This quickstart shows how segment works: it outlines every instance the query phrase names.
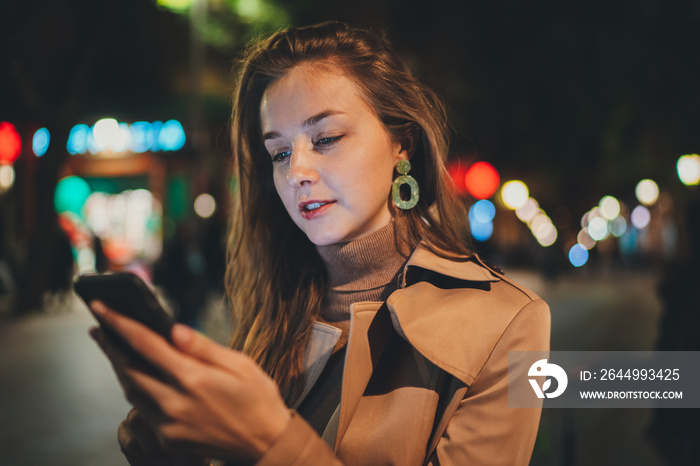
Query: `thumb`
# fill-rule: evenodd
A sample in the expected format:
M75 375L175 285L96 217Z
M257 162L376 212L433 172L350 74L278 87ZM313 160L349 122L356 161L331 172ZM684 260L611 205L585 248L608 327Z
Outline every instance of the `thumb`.
M217 343L187 325L181 324L174 324L171 335L174 346L180 351L199 360L218 366L234 369L238 360L244 357L242 353Z

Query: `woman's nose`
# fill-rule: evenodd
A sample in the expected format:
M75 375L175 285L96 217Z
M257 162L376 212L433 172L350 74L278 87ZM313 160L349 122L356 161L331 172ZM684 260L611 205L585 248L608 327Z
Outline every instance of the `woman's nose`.
M305 148L296 148L291 155L289 169L286 176L287 181L292 187L299 188L307 184L313 184L317 182L319 178L319 174L315 166L313 158L313 152Z

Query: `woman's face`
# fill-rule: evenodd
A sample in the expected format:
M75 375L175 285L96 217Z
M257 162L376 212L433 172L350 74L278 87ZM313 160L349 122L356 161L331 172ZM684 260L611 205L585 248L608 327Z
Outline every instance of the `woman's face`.
M398 160L407 158L407 153L390 137L373 110L361 96L354 82L341 71L315 62L298 66L269 86L262 98L260 112L264 144L272 160L275 187L286 209L294 222L315 245L325 245L354 240L369 234L388 224L393 216L389 200L393 169Z

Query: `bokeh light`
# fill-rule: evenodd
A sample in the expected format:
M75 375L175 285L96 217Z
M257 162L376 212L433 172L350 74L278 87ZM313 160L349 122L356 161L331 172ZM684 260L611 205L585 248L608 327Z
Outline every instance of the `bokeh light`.
M690 154L688 155L684 155L679 158L677 162L677 171L679 178L684 185L698 185L700 182L700 156L697 154Z
M618 238L622 236L626 232L627 228L627 223L624 217L620 216L617 216L608 223L608 228L610 232L614 237Z
M485 241L489 239L493 232L493 225L492 220L495 213L495 208L492 203L486 200L482 200L472 205L468 212L469 225L473 238L478 241ZM492 212L489 203L493 208Z
M54 199L54 206L57 213L71 212L81 216L82 207L92 191L86 181L79 177L75 176L70 176L60 180L56 187Z
M185 132L180 122L176 120L169 120L164 123L158 136L158 145L162 151L175 151L181 149L185 143Z
M10 165L0 165L0 193L6 192L8 190L13 186L15 179L15 173L14 168Z
M641 204L646 205L651 205L655 203L658 199L659 195L659 189L657 183L650 179L644 179L639 182L636 187L635 192L637 198Z
M539 205L537 201L532 198L528 198L524 205L516 210L516 215L520 220L524 222L528 222L534 218L540 211Z
M589 254L587 249L581 245L577 243L569 250L569 260L572 265L576 267L580 267L584 265L588 260Z
M481 223L483 222L470 222L470 230L473 238L478 241L482 242L488 240L491 236L493 232L493 223L491 222Z
M474 216L479 222L484 223L492 221L495 217L496 209L493 203L488 200L483 199L476 202L472 207Z
M142 153L148 151L153 147L155 140L152 130L151 123L144 121L133 122L130 126L131 136L130 150L135 153Z
M600 210L603 218L607 220L611 220L619 215L620 211L620 203L615 197L611 196L604 196L599 203Z
M524 206L529 197L529 190L526 184L519 180L512 180L503 184L501 191L501 198L505 206L511 210L515 210Z
M587 229L588 233L593 240L600 241L604 239L608 236L608 227L607 222L604 218L600 217L594 217L589 223Z
M34 133L32 141L32 148L34 153L38 158L44 155L48 149L50 142L50 131L46 128L40 128Z
M114 141L119 139L119 123L114 118L105 118L97 121L92 128L92 132L96 146L99 150L103 150L111 146L114 142Z
M641 205L636 207L632 212L630 218L632 225L639 230L642 230L648 226L650 221L650 214L649 209Z
M70 131L67 143L67 149L69 153L73 155L78 154L84 154L88 149L88 137L90 133L90 128L84 124L80 124L74 126Z
M577 239L578 243L586 249L589 250L593 248L596 244L596 240L593 239L588 233L587 229L583 229L578 232Z
M556 228L551 221L543 222L538 225L536 229L533 230L533 234L541 246L546 247L550 246L555 243L558 235Z
M467 171L465 177L465 185L468 192L476 199L485 199L489 198L495 193L499 186L500 182L500 176L495 168L487 162L481 161L470 166Z
M0 164L12 165L20 155L21 151L21 139L14 125L8 122L0 122Z
M194 202L194 210L197 215L202 218L208 218L212 216L215 211L216 207L216 202L213 196L206 193L198 195Z

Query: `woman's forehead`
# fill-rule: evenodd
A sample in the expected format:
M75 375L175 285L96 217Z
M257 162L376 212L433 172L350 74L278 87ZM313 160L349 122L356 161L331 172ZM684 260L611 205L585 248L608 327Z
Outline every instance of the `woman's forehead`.
M361 95L355 81L348 76L342 69L315 62L299 65L277 80L270 84L262 96L260 107L261 120L263 132L271 130L274 125L285 124L302 125L315 115L326 112L351 114L371 110Z

